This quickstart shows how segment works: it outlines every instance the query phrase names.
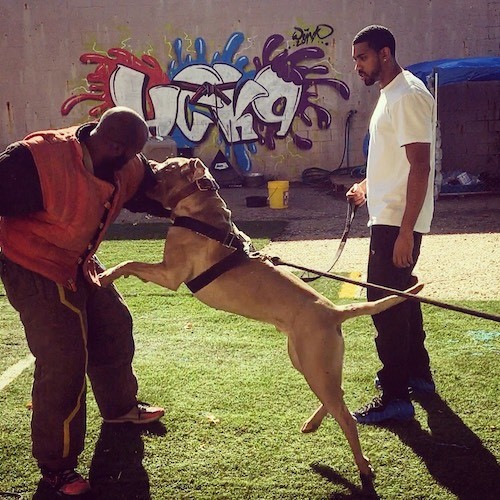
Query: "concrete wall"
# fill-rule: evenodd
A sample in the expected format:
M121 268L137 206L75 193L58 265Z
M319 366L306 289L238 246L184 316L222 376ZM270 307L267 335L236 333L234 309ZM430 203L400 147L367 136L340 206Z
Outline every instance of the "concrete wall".
M340 166L344 150L346 117L351 109L356 111L351 121L349 148L341 166L363 165L362 142L379 91L376 86L366 89L353 70L351 43L353 36L366 25L376 23L387 25L396 35L398 61L404 66L425 60L452 57L500 55L500 2L489 0L264 0L140 0L1 0L0 5L0 54L0 149L34 130L74 125L98 116L106 107L121 103L135 108L146 117L154 133L172 135L180 148L189 147L209 165L220 148L241 171L261 172L270 178L299 179L303 169L314 166L330 170ZM194 107L187 101L204 82L224 85L218 89L229 99L225 104L210 86ZM498 135L498 96L491 96L488 108L494 107L493 123L479 133ZM474 155L475 140L467 157ZM469 139L465 131L459 144Z
M443 172L452 172L458 170L462 170L476 175L484 172L495 175L500 176L500 81L470 82L444 86L438 90L438 108L440 119L443 155L442 168Z

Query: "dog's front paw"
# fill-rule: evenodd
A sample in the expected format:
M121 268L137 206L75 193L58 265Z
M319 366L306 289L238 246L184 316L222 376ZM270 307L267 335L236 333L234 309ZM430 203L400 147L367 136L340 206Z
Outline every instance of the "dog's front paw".
M114 275L113 268L105 271L97 275L100 283L102 287L107 287L113 283L113 282L116 278Z
M124 276L127 277L128 275L126 271L127 267L128 261L127 261L105 270L97 275L102 286L106 287L110 285L114 281L120 277Z

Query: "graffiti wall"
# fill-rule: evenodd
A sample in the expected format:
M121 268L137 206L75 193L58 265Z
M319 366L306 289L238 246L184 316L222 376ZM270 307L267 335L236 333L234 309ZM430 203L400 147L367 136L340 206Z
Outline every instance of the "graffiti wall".
M223 47L213 49L211 56L207 42L202 38L197 38L192 44L194 52L186 53L186 46L192 42L177 38L172 43L174 58L162 62L147 54L137 57L127 50L114 47L104 53L83 53L80 58L81 63L95 67L87 76L88 91L74 94L62 104L61 113L66 116L82 101L98 102L90 111L90 116L98 116L109 107L120 105L131 107L146 118L153 136L171 136L179 148L195 147L208 140L216 132L218 144L225 149L226 156L234 158L237 166L246 173L252 169L252 154L256 154L259 146L271 151L276 149L276 142L289 136L298 150L310 150L314 142L296 131L298 120L307 127L315 126L320 130L330 129L332 122L331 111L317 103L318 93L328 86L344 100L349 100L349 88L346 83L332 76L328 67L320 62L325 58L325 51L318 44L333 44L334 27L321 23L313 29L294 27L291 47L280 34L272 34L266 39L261 54L237 55L248 38L241 32L232 33Z
M378 92L376 86L365 88L353 69L351 40L362 27L376 22L388 26L396 34L398 60L402 66L429 59L498 54L498 38L493 23L497 16L497 2L478 0L473 11L460 0L435 0L424 2L393 0L308 0L243 1L239 0L145 0L141 2L96 0L2 0L0 7L0 49L2 56L0 74L0 149L36 130L64 127L95 119L106 109L117 104L132 107L147 119L152 136L170 136L179 148L187 148L209 164L220 151L242 172L263 172L267 177L299 180L306 167L330 169L364 164L363 141Z

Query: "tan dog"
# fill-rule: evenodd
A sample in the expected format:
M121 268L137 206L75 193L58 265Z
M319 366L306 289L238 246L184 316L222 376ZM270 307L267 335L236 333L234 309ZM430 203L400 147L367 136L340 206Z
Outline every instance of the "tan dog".
M169 228L165 244L163 261L155 264L136 262L125 262L107 270L99 276L104 286L122 276L134 275L147 282L152 282L175 291L183 283L193 285L193 280L215 264L231 255L242 256L235 267L231 267L207 284L203 282L200 289L193 292L197 298L211 307L272 324L288 336L288 350L293 366L303 374L310 387L322 404L302 428L305 433L317 429L326 413L330 413L340 425L349 443L362 479L373 474L368 458L363 455L355 422L343 400L342 375L344 344L340 325L347 319L362 315L373 315L403 301L400 297L392 296L376 301L338 307L290 272L274 266L267 257L257 254L247 255L241 248L236 250L229 245L232 238L241 246L250 245L250 239L231 222L231 213L217 191L217 186L207 167L198 159L172 158L155 165L157 185L148 195L172 210L173 226ZM224 235L231 235L224 244L203 234L204 227L192 230L175 224L185 218L203 222ZM423 285L417 285L409 291L416 294Z

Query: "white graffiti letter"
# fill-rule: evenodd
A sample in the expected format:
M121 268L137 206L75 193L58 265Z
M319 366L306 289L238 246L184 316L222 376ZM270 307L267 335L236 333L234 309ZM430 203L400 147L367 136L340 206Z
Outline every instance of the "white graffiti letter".
M216 111L216 117L219 128L228 142L233 143L258 139L253 129L253 116L249 113L244 113L244 111L251 102L257 97L267 93L262 87L251 80L244 83L238 95L236 103L234 100L235 92L233 88L224 92L232 101L226 104L219 100L220 106ZM227 64L218 63L213 66L223 82L232 82L235 86L243 74L234 67Z
M178 110L177 101L179 93L179 89L177 87L170 85L160 85L150 89L149 93L153 106L155 117L153 120L148 120L148 125L151 127L156 127L156 135L163 136L169 135L176 123Z
M116 105L122 105L130 108L142 115L144 111L143 106L143 88L145 77L144 73L135 70L129 67L118 64L116 68L110 76L109 81L111 98Z
M268 66L262 69L255 77L255 81L265 88L269 95L258 98L252 104L256 113L261 120L267 123L281 123L280 128L276 135L283 137L287 134L295 115L300 99L302 92L302 87L297 85L292 82L286 82L282 79ZM283 100L283 107L277 115L273 110L274 105L279 100Z

